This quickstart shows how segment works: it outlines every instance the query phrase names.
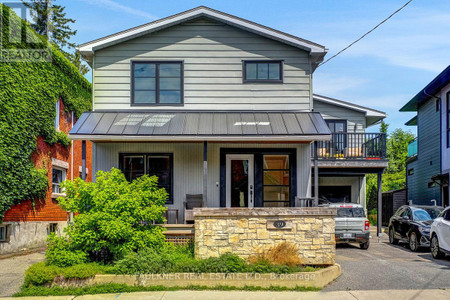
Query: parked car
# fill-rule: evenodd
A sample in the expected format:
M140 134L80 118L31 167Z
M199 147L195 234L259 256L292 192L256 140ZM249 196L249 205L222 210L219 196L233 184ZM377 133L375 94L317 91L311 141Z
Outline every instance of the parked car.
M337 214L335 220L335 233L336 243L358 243L361 249L368 249L370 242L370 225L364 209L361 204L343 203L333 203L328 206L337 208Z
M431 225L434 219L436 219L443 209L442 207L432 206L404 205L398 209L394 215L390 218L389 227L389 240L391 244L396 244L400 241L408 243L411 250L416 252L421 247L430 247L430 235Z
M446 254L450 254L450 207L447 207L433 222L431 226L431 245L430 245L432 256L435 258L443 258Z

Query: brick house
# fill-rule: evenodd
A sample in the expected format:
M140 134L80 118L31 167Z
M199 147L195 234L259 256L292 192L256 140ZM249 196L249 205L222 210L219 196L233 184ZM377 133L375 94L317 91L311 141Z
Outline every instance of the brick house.
M6 254L44 247L48 234L54 232L59 235L67 224L71 217L69 213L63 210L58 204L57 198L62 195L59 184L64 180L71 180L74 178L82 176L82 141L73 141L71 145L67 147L59 144L50 145L44 141L43 137L39 136L37 139L37 149L32 156L32 160L36 167L45 167L48 171L48 190L45 199L36 199L33 204L32 200L26 200L10 208L5 214L3 221L0 225L0 254ZM55 109L57 112L55 120L55 126L57 130L67 133L71 130L76 121L73 113L65 110L63 100L58 100L55 105ZM90 182L92 177L91 170L91 143L86 142L86 180Z

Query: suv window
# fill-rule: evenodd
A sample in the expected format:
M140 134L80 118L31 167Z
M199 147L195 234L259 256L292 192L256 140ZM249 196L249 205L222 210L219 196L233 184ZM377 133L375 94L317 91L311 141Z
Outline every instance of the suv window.
M365 214L364 209L357 207L351 208L353 207L339 207L337 210L337 217L352 217L361 218L365 217Z
M448 221L450 221L450 210L447 210L443 217L443 219L444 219Z
M400 216L403 212L405 208L404 207L400 207L396 212L394 215L396 216Z
M402 212L402 217L407 216L411 221L411 210L408 208L407 207L403 213Z

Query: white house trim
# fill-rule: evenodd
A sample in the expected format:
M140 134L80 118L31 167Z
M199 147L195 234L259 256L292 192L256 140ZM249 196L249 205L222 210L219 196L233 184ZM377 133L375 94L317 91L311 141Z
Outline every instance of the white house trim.
M316 64L320 63L328 50L323 46L312 42L271 28L231 15L203 6L196 8L158 20L104 37L81 45L77 48L84 56L88 58L92 57L94 52L103 48L113 45L154 32L200 17L208 17L212 19L262 36L279 41L284 43L307 51L314 57L313 60Z

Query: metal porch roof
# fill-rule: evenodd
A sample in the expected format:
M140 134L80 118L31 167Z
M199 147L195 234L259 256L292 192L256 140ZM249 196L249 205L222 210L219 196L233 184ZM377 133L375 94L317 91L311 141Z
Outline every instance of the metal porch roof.
M82 115L70 132L70 138L75 139L102 140L159 140L235 140L258 139L264 137L268 140L280 140L284 138L291 140L329 140L330 132L320 113L314 112L187 112L162 111L154 111L150 112L87 112Z

